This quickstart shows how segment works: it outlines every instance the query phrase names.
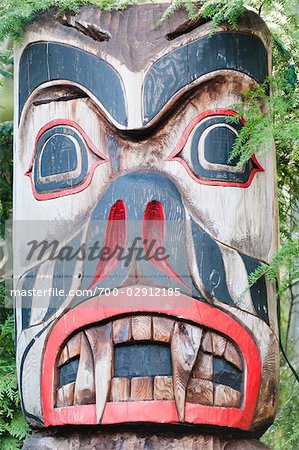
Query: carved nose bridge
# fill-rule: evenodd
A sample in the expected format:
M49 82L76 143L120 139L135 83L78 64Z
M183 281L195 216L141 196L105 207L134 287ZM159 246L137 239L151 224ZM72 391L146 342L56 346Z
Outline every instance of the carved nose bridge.
M178 274L176 254L182 254L181 243L173 236L180 236L184 227L184 209L180 195L173 183L163 175L155 173L134 172L123 176L113 182L102 197L92 215L90 229L87 236L97 240L101 235L102 241L100 247L110 249L106 258L98 262L97 266L89 267L89 274L93 277L90 287L102 282L109 283L109 279L125 280L133 268L140 271L146 276L158 279L165 277L180 284L186 286ZM131 254L128 262L123 256L130 253L131 248ZM174 228L181 229L174 232ZM117 249L123 249L122 253Z

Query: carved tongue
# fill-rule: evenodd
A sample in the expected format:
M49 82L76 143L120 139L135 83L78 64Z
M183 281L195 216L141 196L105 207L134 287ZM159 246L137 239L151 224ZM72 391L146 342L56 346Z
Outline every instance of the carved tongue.
M176 322L174 328L171 344L171 348L173 372L173 380L175 401L178 414L179 421L183 422L185 413L185 402L187 385L197 356L200 345L202 334L202 329L186 323Z
M96 402L97 422L100 424L109 393L112 375L113 348L112 335L112 323L99 327L86 330L86 335L89 341L93 353L94 361L95 384L96 398Z

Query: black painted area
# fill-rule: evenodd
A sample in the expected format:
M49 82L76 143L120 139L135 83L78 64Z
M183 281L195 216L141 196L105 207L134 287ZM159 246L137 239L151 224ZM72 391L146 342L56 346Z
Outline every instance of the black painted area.
M194 242L194 246L196 257L197 265L203 286L206 292L213 298L215 298L221 302L235 306L227 288L225 268L221 252L217 243L192 220L192 234Z
M172 367L170 347L169 345L157 344L128 344L130 345L115 346L114 363L114 377L125 377L129 378L141 376L155 377L156 376L172 376Z
M44 83L54 80L66 80L77 83L90 91L101 103L116 121L123 125L127 125L127 118L125 94L120 76L110 64L103 60L80 49L57 43L50 42L46 43L34 43L25 48L20 60L19 91L19 117L20 117L25 103L29 95L39 86Z
M266 283L265 276L261 276L250 288L250 292L253 304L257 313L259 317L269 325L268 304ZM261 266L261 263L257 260L247 255L240 253L240 255L245 265L248 275L252 274L255 270Z
M75 170L78 164L78 160L76 148L74 143L68 136L61 134L55 134L48 139L43 148L43 156L41 159L41 176L44 177L70 172Z
M226 361L223 358L213 357L213 383L220 384L228 386L240 392L241 392L243 383L243 373L237 369L237 368Z
M197 177L208 179L212 179L218 181L239 183L246 184L254 167L254 164L251 158L244 166L242 171L232 172L227 170L227 166L235 167L239 160L236 158L228 164L228 162L236 137L236 135L233 130L238 134L242 127L241 123L236 123L230 124L231 129L227 129L227 116L223 115L217 115L201 122L196 128L191 143L191 154L192 170ZM201 162L199 156L206 160L212 165L211 168L204 168ZM200 139L205 131L206 137L204 142ZM213 164L217 164L216 168Z
M49 323L39 332L37 334L29 343L25 349L22 355L20 363L20 385L19 383L20 389L20 399L21 409L24 415L28 418L34 419L34 420L43 425L43 420L42 420L36 416L28 412L25 408L23 396L23 387L24 369L23 371L25 361L29 353L37 339L45 332L46 332L53 322L49 321Z
M40 137L38 141L34 160L33 171L33 175L35 188L38 193L57 191L79 185L85 180L88 172L88 165L87 146L84 140L75 129L69 126L56 126L44 132ZM80 156L80 167L79 164L79 154Z
M33 289L36 279L39 267L39 266L34 268L29 272L26 275L22 286L22 290L26 291L26 296L22 296L21 301L22 299L22 330L23 330L29 327L30 320L31 316L32 302L32 295L29 295L31 290Z
M175 94L181 89L204 74L223 69L228 69L238 71L248 75L259 83L262 83L268 75L268 65L267 52L262 42L258 37L247 34L235 32L222 32L199 39L173 51L162 57L152 66L145 80L144 87L144 125L156 116L171 98Z
M209 133L207 134L204 147L204 156L208 163L225 165L236 166L238 162L238 158L228 163L229 157L236 139L236 134L232 130L228 128L223 126L219 126L219 127L211 129Z
M61 387L65 385L75 381L78 369L79 361L79 357L73 359L69 361L59 368L59 387Z

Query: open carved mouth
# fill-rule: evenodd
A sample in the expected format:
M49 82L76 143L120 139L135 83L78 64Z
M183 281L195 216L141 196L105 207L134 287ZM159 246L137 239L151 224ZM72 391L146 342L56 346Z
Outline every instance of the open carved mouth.
M55 408L60 408L78 405L96 405L97 417L99 422L107 402L120 402L166 400L175 400L179 420L184 421L185 402L202 405L240 408L242 403L244 366L240 352L235 343L220 334L202 326L194 325L159 315L134 315L112 321L104 325L96 325L74 334L65 344L57 360L56 371L57 375Z
M67 312L54 325L47 341L44 353L41 382L42 402L45 426L72 424L82 424L151 423L183 423L231 427L249 431L254 416L260 384L261 366L259 352L251 335L240 323L220 309L181 293L179 297L169 297L163 307L159 298L156 303L152 298L143 297L129 298L126 289L117 298L112 295L95 297Z

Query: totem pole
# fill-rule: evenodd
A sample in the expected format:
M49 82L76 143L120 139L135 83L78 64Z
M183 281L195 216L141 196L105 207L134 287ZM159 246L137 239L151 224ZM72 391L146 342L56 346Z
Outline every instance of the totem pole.
M254 12L246 12L236 31L223 24L213 34L211 21L190 21L181 9L159 27L155 26L168 4L137 5L123 11L105 12L95 7L82 8L79 13L58 18L53 12L43 15L28 28L21 48L16 48L15 69L16 78L14 180L14 273L16 296L16 344L19 387L23 413L35 431L24 449L247 449L266 448L257 440L273 421L276 411L279 374L275 289L263 276L249 289L248 276L277 250L277 221L274 147L264 154L256 154L242 166L237 158L229 159L234 143L246 120L236 118L235 107L242 102L243 93L260 85L271 72L270 32Z

